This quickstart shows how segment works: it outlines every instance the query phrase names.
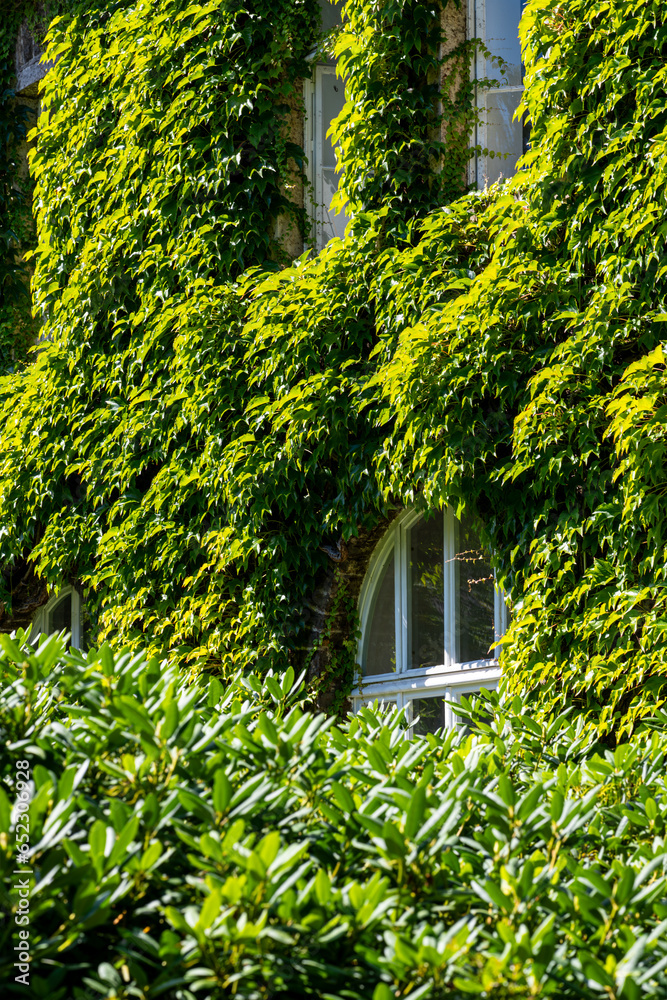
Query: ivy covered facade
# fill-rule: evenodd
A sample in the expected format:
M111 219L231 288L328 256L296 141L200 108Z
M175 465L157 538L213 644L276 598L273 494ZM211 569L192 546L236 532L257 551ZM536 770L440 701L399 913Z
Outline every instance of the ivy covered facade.
M492 644L502 637L502 672L509 690L528 692L536 712L575 707L605 734L626 732L662 699L665 680L662 381L664 47L667 35L657 3L528 2L445 3L349 0L339 29L334 6L325 5L334 30L323 37L320 5L312 1L190 4L176 0L143 5L124 0L115 7L71 4L49 28L43 106L31 161L37 224L32 300L41 324L40 349L3 378L0 441L0 558L3 568L2 629L30 625L46 600L72 586L88 611L90 633L219 672L308 665L315 697L330 710L374 693L405 700L452 696L441 671L477 663L472 687L498 680ZM329 140L325 121L332 106L339 113ZM341 170L331 170L334 141Z

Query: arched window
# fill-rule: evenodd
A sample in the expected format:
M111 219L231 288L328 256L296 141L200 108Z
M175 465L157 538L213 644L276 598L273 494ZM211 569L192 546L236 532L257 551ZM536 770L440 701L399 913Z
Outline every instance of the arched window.
M76 648L81 648L81 604L79 595L74 587L68 586L61 590L49 600L45 606L41 608L35 617L30 636L30 641L36 641L41 634L49 634L65 631L70 633L70 639L67 645Z
M360 595L361 637L359 648L360 690L354 694L355 707L377 698L408 707L408 718L421 717L416 729L420 733L456 723L447 701L456 701L461 695L496 686L501 673L494 645L505 631L507 613L504 599L495 584L493 572L478 537L467 519L458 520L449 508L443 513L424 515L411 510L398 517L374 551Z

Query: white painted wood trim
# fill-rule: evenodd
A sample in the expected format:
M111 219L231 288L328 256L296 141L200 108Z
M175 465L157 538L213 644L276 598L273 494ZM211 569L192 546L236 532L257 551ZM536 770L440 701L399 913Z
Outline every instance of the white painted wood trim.
M35 642L41 634L49 634L48 618L50 614L63 598L69 595L71 599L71 614L70 643L72 648L81 649L81 600L78 591L73 586L66 586L53 595L43 607L39 609L34 618L29 638L29 642Z
M359 608L361 632L357 653L359 685L351 697L354 712L363 705L376 700L406 708L410 719L414 697L444 697L455 701L460 694L474 693L483 687L496 689L501 673L498 659L486 659L463 663L458 662L456 627L456 606L458 591L457 520L452 509L448 508L443 512L444 608L444 643L442 664L424 668L409 668L409 600L410 530L422 518L422 513L414 510L405 511L396 518L374 550L360 591ZM375 593L392 550L394 555L394 570L396 671L363 677L362 672ZM496 640L501 638L507 626L507 608L501 591L496 586L494 604L494 631ZM450 707L446 706L447 725L456 723Z
M453 511L449 506L444 513L444 571L443 575L444 585L444 658L443 662L445 669L452 669L458 660L458 655L456 629L456 609L458 589L458 572L459 568L456 556L457 543L456 520Z

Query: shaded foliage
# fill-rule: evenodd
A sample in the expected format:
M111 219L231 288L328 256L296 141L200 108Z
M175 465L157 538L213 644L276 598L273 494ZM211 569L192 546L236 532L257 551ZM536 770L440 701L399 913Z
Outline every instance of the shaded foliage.
M23 255L34 246L35 238L31 214L32 185L22 160L22 152L28 131L34 124L34 115L29 107L15 96L13 63L15 38L23 12L19 5L11 0L5 0L0 6L0 372L4 372L23 361L34 336L36 327L32 317L28 269Z
M327 562L323 547L373 526L397 504L451 505L474 516L514 606L503 655L508 690L529 694L535 713L574 704L604 733L626 733L663 698L665 671L664 403L665 27L658 3L528 3L523 20L527 112L533 145L514 181L459 197L452 179L461 166L461 146L430 145L431 112L416 95L405 137L390 112L409 75L437 71L435 12L423 9L431 28L406 42L415 66L391 66L398 34L369 30L378 23L401 25L411 5L348 3L347 26L336 43L350 74L349 101L336 127L343 140L342 185L357 210L346 238L281 270L270 222L290 210L284 193L299 151L281 143L281 121L305 68L305 26L315 23L310 5L240 7L217 1L205 8L166 0L56 24L51 45L61 58L46 87L50 118L41 122L34 165L41 208L35 294L50 339L23 377L4 381L0 468L0 556L5 565L29 556L51 587L79 577L103 634L233 671L237 665L282 668L307 632L304 606ZM393 187L396 164L409 153L419 165ZM464 89L455 118L462 123L470 96ZM427 213L432 195L450 204ZM340 674L349 675L349 649Z
M666 719L614 752L599 753L581 721L573 728L564 716L539 726L518 698L500 711L497 696L483 710L494 718L463 731L407 739L400 713L368 708L342 726L305 708L301 683L292 672L238 677L226 688L215 678L185 685L178 668L128 652L65 653L61 639L44 637L37 651L1 634L0 675L0 864L3 870L2 976L6 995L25 995L26 986L14 981L14 948L20 928L30 934L30 996L82 1000L90 996L180 999L325 997L335 1000L390 1000L396 996L445 998L549 996L590 1000L658 1000L665 992L667 894ZM13 873L17 866L28 871L30 924L14 922L23 912Z

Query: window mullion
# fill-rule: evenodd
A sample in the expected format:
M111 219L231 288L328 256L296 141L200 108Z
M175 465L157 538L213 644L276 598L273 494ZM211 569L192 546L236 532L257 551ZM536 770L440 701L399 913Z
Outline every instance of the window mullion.
M397 673L404 673L410 666L409 652L411 636L410 593L409 579L410 569L408 546L409 532L405 528L402 522L396 526L396 539L395 548L397 572L396 577L396 643Z
M457 719L449 702L455 699L451 687L446 687L443 698L444 700L444 725L448 730L456 727Z
M81 649L81 615L80 598L77 591L74 588L71 592L71 646L76 649Z
M443 574L444 592L443 596L444 610L444 664L447 669L453 667L457 661L456 622L456 600L457 594L456 563L456 527L454 514L451 508L447 507L444 512L444 529L443 533L444 541L444 569Z
M494 601L494 621L495 641L498 642L506 632L508 624L508 616L507 605L503 594L499 587L494 583L495 600ZM494 652L494 658L499 659L500 649L497 647Z

